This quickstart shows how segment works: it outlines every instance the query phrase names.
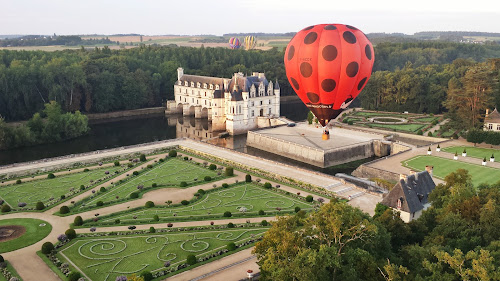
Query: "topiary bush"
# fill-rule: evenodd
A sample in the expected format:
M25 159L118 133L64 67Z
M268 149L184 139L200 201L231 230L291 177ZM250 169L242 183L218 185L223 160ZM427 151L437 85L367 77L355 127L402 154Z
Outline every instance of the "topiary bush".
M83 220L81 216L76 216L74 220L74 226L81 226L83 224Z
M197 259L195 255L191 254L187 256L187 260L186 260L189 265L193 265L197 263Z
M120 162L119 161L115 161L114 164L114 166L120 166Z
M99 207L103 206L104 204L104 202L102 201L98 201L97 203L96 201L96 206Z
M48 179L52 179L56 177L53 173L49 173L47 177Z
M21 184L22 182L21 178L20 180L19 178L16 182L16 184Z
M233 228L236 226L231 222L230 223L229 222L227 226L229 227L227 228Z
M154 227L152 225L149 229L150 234L151 233L155 233L156 231Z
M68 206L61 206L59 211L61 215L62 214L66 214L70 212L70 210Z
M181 203L183 205L188 205L189 203L189 201L187 200L182 200Z
M45 207L43 202L40 201L36 203L35 209L38 210L43 210Z
M306 201L309 202L313 202L313 196L312 195L308 195L307 197L306 195Z
M9 205L5 204L3 205L2 206L1 211L2 213L6 213L11 211L11 207Z
M227 183L223 183L222 186L224 188L228 188L229 186Z
M88 172L91 171L87 168L86 168L82 171L84 172Z
M217 166L214 164L210 164L209 167L210 170L216 170Z
M68 281L78 281L81 277L81 276L80 272L73 271L69 273L68 277Z
M206 181L210 181L213 179L209 176L205 176L204 179Z
M147 208L151 208L155 206L154 202L150 201L148 201L145 203L145 207Z
M263 226L267 226L268 224L267 220L262 220L261 225Z
M247 174L245 177L245 182L252 182L252 178L251 175Z
M76 231L73 229L71 228L65 231L65 235L66 235L68 239L72 240L72 239L76 238Z
M189 160L189 157L185 156L183 158L185 161Z
M170 150L168 154L169 157L176 157L177 155L177 151L175 150Z
M423 131L422 130L418 130L417 133L417 135L423 135Z
M121 220L120 222L120 219L116 219L115 222L115 224L120 224Z
M273 188L272 187L271 183L267 182L264 184L264 188L269 189Z
M226 247L228 249L226 250L233 251L236 249L236 246L234 242L229 242L231 243L228 243Z
M146 162L147 161L146 156L145 154L141 154L139 159L140 159L141 162Z
M228 176L233 176L234 174L234 169L231 167L227 167L225 171L225 175Z
M302 209L298 206L296 206L294 211L296 212L296 213L300 211Z
M153 217L153 221L154 221L158 222L159 220L159 216L158 215L154 215Z
M229 211L225 211L227 212L224 212L223 216L226 217L231 217L232 215L233 214Z
M41 250L43 254L47 255L51 253L54 249L54 245L50 242L45 242L42 246Z
M180 183L180 187L186 187L187 186L187 182L183 181L181 182Z
M132 192L129 197L132 199L137 199L139 197L139 193L137 192Z
M138 171L134 171L133 174L135 176L139 175L139 172Z
M6 262L5 261L2 255L0 255L0 263Z
M102 193L106 192L106 189L103 185L100 189L100 193L101 191Z
M155 188L158 186L157 183L152 183L152 187Z
M265 211L263 210L259 210L258 213L260 215L265 215Z
M201 195L203 195L207 192L203 189L200 189L196 192L199 193Z

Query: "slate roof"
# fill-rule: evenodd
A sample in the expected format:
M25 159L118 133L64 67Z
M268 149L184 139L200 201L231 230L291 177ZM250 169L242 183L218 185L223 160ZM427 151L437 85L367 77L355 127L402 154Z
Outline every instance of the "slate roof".
M220 89L222 89L223 85L223 79L221 78L202 76L184 74L181 78L180 81L184 82L185 81L197 83L198 82L202 84L201 87L203 87L204 82L208 85L212 84L215 85L219 85Z
M254 85L257 89L261 83L263 83L265 87L266 92L267 91L268 81L264 76L264 78L260 78L257 76L248 76L246 77L238 77L235 83L235 78L233 77L230 81L228 85L228 89L232 91L235 84L237 85L242 92L249 92L252 85Z
M233 93L231 93L231 101L241 101L243 100L242 93L241 91L233 91Z
M217 99L224 98L224 95L222 90L215 90L214 93L214 99Z
M495 110L486 116L485 119L484 123L500 123L500 114L495 107Z
M383 199L381 203L392 208L401 210L409 213L413 213L423 209L424 205L428 203L428 196L435 187L436 186L431 176L426 170L413 175L409 175L406 180L402 178L387 195ZM401 200L401 208L398 208L398 200Z

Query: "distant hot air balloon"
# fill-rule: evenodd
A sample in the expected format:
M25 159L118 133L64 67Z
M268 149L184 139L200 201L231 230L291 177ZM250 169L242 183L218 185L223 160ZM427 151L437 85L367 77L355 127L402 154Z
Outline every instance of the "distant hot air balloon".
M244 40L244 45L246 50L248 50L253 49L256 45L257 40L256 39L254 36L246 36Z
M320 24L305 28L297 33L289 43L286 49L284 59L287 77L294 90L307 107L313 112L322 126L326 126L329 121L337 117L359 94L370 78L374 61L374 52L373 47L363 32L352 26L340 24Z
M232 37L229 40L229 45L231 49L239 49L241 45L240 40L238 38Z

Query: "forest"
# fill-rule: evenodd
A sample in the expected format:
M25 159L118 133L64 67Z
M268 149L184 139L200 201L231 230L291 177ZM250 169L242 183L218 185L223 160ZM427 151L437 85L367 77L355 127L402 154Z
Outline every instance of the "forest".
M155 106L161 106L165 100L173 98L173 85L177 78L176 68L182 66L188 74L229 77L235 72L250 73L254 71L265 72L268 79L279 81L283 95L294 95L286 77L283 61L284 52L275 48L268 51L253 50L249 51L220 48L199 48L168 46L141 46L137 48L112 50L107 47L102 48L58 51L54 52L0 50L0 114L7 122L27 119L44 108L45 103L53 100L61 104L63 111L72 112L78 110L84 113L106 112ZM451 107L460 116L480 116L481 106L474 112L463 112L452 107L461 101L460 93L475 86L471 79L476 72L487 74L479 86L484 88L488 98L482 106L500 105L500 90L498 86L499 68L500 49L500 45L483 45L420 41L412 43L381 43L375 46L376 57L373 76L355 103L369 109L434 113L448 112ZM448 99L450 95L456 99ZM478 126L476 122L470 126Z
M24 36L16 38L0 40L0 47L30 46L51 46L55 45L76 46L84 45L107 44L116 44L116 42L112 41L108 38L100 39L90 39L84 40L79 36L47 36L34 35L30 36Z

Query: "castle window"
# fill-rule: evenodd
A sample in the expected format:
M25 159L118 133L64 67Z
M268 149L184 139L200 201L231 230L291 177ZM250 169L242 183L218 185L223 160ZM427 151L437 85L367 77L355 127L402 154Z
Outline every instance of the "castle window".
M491 130L493 129L493 124L489 123L491 124L488 124L488 129Z
M270 107L269 109L269 115L273 114L272 113L272 109Z
M194 103L194 98L192 98L192 103Z
M212 90L213 89L213 85L211 83L210 85L210 89Z
M185 86L188 86L188 81L185 81Z
M194 87L194 82L191 82L191 87Z
M263 105L263 101L260 101L260 105Z
M200 84L201 85L198 81L197 86L197 88L200 88Z
M241 104L239 107L239 112L241 115L242 110L241 109Z
M500 131L500 125L497 125L497 129L496 127L497 131Z
M254 117L254 110L252 110L251 113L251 117Z
M251 104L252 108L254 106L254 102L252 100Z
M214 89L219 90L219 85L216 85L216 88Z
M199 104L199 100L196 100L196 103Z
M207 105L207 101L205 99L205 105Z

